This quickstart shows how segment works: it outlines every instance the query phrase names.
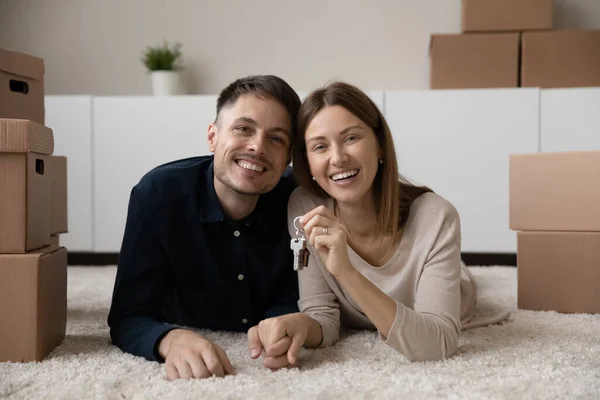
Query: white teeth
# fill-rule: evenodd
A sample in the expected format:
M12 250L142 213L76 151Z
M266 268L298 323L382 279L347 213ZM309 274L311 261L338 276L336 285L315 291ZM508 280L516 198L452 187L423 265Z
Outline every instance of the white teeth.
M264 169L264 167L241 160L239 162L238 160L238 165L246 169L258 172L262 172Z
M333 175L332 178L335 182L336 181L350 177L356 175L358 172L358 170L351 170L345 172Z

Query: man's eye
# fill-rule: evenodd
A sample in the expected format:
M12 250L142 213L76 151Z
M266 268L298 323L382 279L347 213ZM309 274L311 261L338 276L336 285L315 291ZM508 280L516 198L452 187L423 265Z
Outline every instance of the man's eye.
M237 131L241 133L246 133L250 131L250 129L246 126L238 126L234 129Z
M284 139L279 136L271 136L271 140L278 143L285 143Z

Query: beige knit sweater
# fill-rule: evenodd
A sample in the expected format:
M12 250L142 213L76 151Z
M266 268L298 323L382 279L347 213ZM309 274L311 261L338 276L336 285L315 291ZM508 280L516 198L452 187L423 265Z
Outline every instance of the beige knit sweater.
M382 267L371 266L348 246L349 259L354 268L397 302L397 312L388 337L378 336L384 343L415 361L437 360L452 356L457 348L462 325L468 323L474 316L477 292L474 278L461 261L461 232L459 214L453 205L435 193L426 193L417 198L411 208L397 251ZM350 328L375 328L371 322L341 285L326 269L314 248L309 247L311 254L308 267L299 272L300 299L298 303L301 311L311 316L321 325L323 333L322 347L333 345L339 338L340 323ZM290 198L288 206L288 227L291 234L296 235L293 220L320 205L325 205L333 212L333 200L314 197L302 188L297 188ZM504 313L485 323L498 322L506 318L508 314Z

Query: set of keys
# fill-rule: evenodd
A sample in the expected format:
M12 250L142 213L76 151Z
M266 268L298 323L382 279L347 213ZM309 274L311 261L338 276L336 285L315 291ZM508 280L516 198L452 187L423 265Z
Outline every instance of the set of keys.
M294 271L300 271L308 266L308 264L310 253L307 247L307 241L306 236L303 229L299 228L295 223L302 217L296 217L293 224L296 229L295 237L291 238L290 247L294 253Z

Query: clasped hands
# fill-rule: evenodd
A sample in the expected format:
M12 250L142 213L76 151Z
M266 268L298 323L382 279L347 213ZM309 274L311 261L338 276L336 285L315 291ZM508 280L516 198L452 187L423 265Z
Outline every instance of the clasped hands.
M293 313L263 320L257 325L251 328L248 332L248 346L250 357L257 360L261 355L264 357L263 362L264 367L274 370L290 366L297 366L298 355L305 342L310 324L310 317L302 313Z

